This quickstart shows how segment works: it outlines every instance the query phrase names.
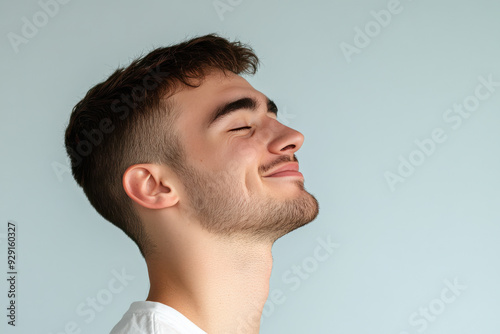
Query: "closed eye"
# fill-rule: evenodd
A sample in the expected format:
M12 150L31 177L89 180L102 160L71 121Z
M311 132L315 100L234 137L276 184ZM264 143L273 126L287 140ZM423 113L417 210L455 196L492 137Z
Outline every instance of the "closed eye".
M251 129L251 127L249 126L244 126L246 127L242 127L229 130L230 131L239 131L247 129Z

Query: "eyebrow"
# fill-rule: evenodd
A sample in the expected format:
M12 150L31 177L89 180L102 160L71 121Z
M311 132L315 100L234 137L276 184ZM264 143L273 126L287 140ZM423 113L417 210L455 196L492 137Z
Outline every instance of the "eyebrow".
M258 108L259 103L255 98L245 97L237 100L225 103L215 109L212 113L208 123L208 127L210 127L221 120L223 118L236 111L244 109L254 111ZM273 112L277 117L278 110L277 106L273 101L266 97L267 103L267 112Z

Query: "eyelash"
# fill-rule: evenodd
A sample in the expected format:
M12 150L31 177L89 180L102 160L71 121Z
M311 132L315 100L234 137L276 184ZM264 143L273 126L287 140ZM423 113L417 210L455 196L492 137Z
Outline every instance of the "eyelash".
M249 126L244 126L246 127L242 127L229 130L231 131L235 131L233 132L240 131L246 129L251 129L251 127Z

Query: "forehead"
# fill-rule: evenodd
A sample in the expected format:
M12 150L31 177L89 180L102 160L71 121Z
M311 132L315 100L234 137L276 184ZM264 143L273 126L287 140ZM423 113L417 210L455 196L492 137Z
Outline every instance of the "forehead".
M179 113L179 117L177 121L178 128L182 129L185 126L192 126L195 124L200 124L206 121L212 111L223 103L242 97L253 97L261 100L266 99L264 95L255 89L242 77L231 72L226 74L220 71L213 71L206 75L198 88L186 87L181 89L170 97L175 106L175 108Z

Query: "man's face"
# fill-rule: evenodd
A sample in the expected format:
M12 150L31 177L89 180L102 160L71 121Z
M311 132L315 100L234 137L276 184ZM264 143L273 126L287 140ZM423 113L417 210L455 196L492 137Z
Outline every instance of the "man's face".
M274 103L239 76L231 73L226 76L221 72L215 71L208 74L199 87L182 89L171 97L180 114L176 122L176 129L185 154L185 168L180 176L187 200L183 209L208 230L222 236L242 236L274 241L285 234L313 220L318 215L318 201L304 189L303 175L295 169L298 165L295 154L303 142L303 135L277 121ZM276 173L283 166L285 171Z

